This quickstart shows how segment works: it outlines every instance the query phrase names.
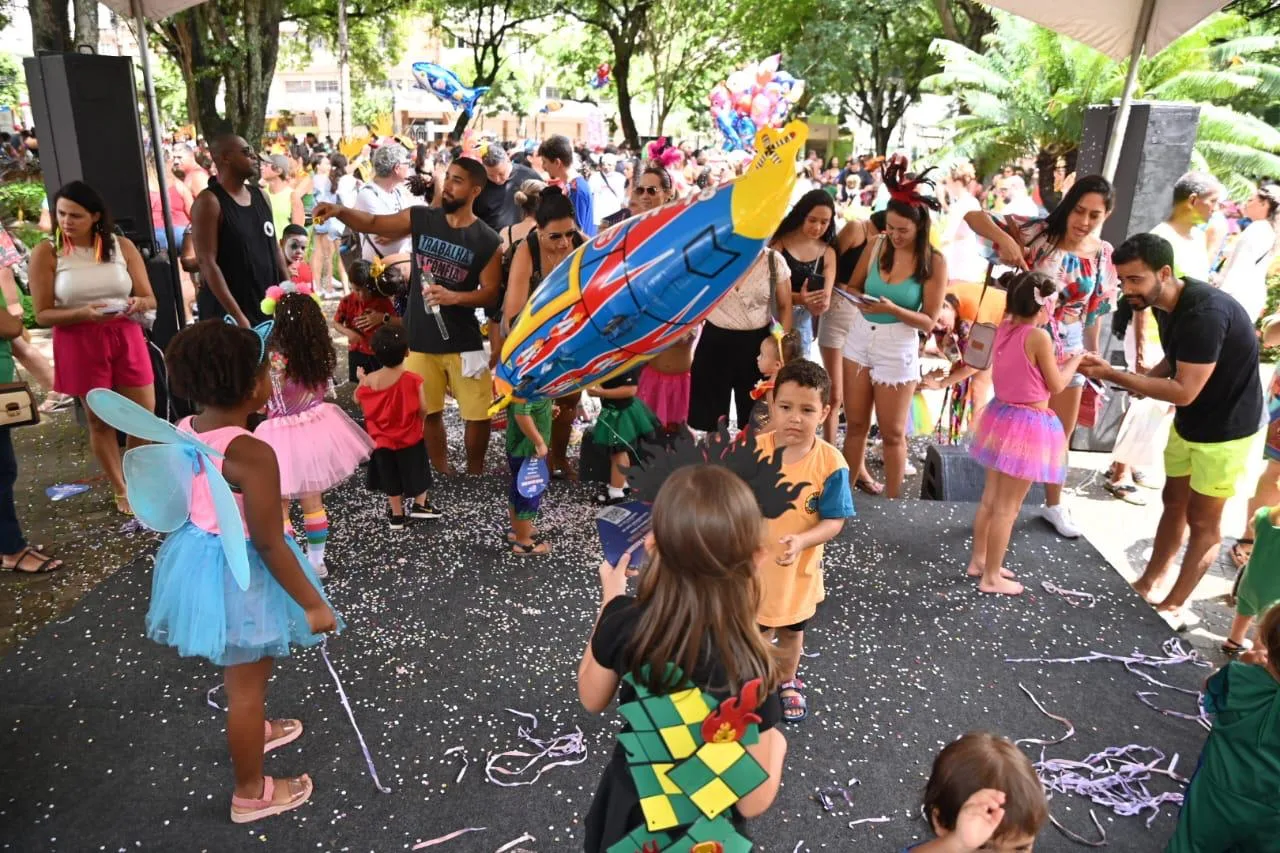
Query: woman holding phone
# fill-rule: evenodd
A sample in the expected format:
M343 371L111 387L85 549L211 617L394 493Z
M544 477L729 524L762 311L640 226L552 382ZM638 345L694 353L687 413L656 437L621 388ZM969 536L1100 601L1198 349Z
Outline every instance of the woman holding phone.
M814 340L814 320L830 307L837 272L836 255L833 246L835 238L835 207L831 196L821 189L814 189L804 194L781 222L769 246L781 254L788 267L792 297L793 328L800 333L802 350L807 358Z
M53 328L55 390L82 400L94 388L110 388L151 411L155 407L154 377L143 329L133 318L156 308L143 258L129 239L115 235L112 220L99 194L84 182L74 181L62 187L52 199L57 227L52 240L34 248L29 266L31 294L38 324ZM116 431L85 407L93 453L111 483L118 511L130 515Z
M919 193L919 188L933 186L923 175L908 180L905 159L893 158L885 168L884 184L890 195L885 214L884 232L860 258L846 294L856 310L844 347L843 382L846 410L845 456L852 470L862 471L873 409L881 432L886 480L884 490L889 498L900 497L907 461L906 431L912 397L920 379L919 336L933 331L943 306L947 282L946 259L930 245L931 212L940 209L935 197ZM857 487L871 494L880 493L880 485L858 476Z
M1103 176L1091 175L1076 181L1046 218L991 214L978 210L965 214L965 221L985 244L993 259L1012 267L1046 273L1058 283L1059 290L1048 327L1060 361L1080 351L1099 351L1100 319L1112 311L1119 283L1112 261L1112 246L1097 235L1114 205L1113 185ZM1050 398L1049 405L1062 423L1069 441L1078 419L1085 382L1085 376L1076 373L1066 388ZM1062 484L1047 483L1044 517L1062 537L1075 538L1082 535L1062 501Z

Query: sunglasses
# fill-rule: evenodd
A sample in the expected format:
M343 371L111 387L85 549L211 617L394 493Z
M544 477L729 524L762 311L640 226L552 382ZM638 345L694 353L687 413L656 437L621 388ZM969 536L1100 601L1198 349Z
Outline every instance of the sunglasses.
M547 232L544 236L549 241L561 241L570 239L576 232L571 230L567 232Z
M634 191L640 195L658 196L662 191L660 188L643 186L637 186Z

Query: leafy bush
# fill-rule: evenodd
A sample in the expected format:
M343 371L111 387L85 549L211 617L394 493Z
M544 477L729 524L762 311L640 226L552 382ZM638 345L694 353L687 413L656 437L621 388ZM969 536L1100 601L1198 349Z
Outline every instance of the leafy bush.
M49 236L38 229L35 219L23 222L10 224L8 228L10 235L21 242L29 251Z
M0 218L6 221L17 219L20 211L23 218L29 220L38 220L42 202L45 196L45 189L42 183L33 181L16 181L0 185Z

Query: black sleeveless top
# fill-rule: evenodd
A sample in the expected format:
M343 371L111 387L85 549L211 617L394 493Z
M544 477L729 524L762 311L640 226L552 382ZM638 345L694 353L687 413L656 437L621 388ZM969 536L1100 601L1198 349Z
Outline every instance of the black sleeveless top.
M250 205L244 206L235 201L219 183L211 181L208 189L218 198L221 213L218 232L218 248L216 260L231 295L252 326L268 319L259 306L268 288L278 284L288 276L278 267L278 244L270 204L260 188L249 185ZM200 289L197 302L201 318L220 320L227 312L207 286Z
M870 242L870 237L858 245L851 247L837 256L837 266L836 281L837 285L847 285L850 281L864 251ZM885 229L885 212L881 211L871 215L870 220L877 229L879 233L883 233Z
M532 265L530 279L529 294L531 298L544 279L544 274L542 267L541 249L539 243L536 228L526 236L525 241L528 245ZM581 233L575 231L572 240L574 250L581 246L585 240Z
M804 287L806 282L811 275L822 276L823 272L823 263L825 256L825 250L814 261L801 261L793 257L787 249L783 246L781 253L789 268L791 281L791 288L793 293L799 293Z

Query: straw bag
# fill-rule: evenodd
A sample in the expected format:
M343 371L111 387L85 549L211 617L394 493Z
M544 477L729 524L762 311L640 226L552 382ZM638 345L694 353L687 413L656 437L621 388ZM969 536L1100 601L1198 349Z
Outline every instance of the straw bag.
M0 383L0 427L8 428L35 425L40 422L40 414L33 395L27 383L23 382L13 382L9 383Z

